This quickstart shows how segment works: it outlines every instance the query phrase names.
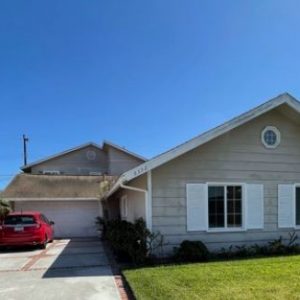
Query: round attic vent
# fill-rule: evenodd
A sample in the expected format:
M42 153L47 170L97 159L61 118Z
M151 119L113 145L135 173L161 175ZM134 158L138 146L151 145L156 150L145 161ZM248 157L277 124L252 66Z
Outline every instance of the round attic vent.
M280 144L281 136L280 132L276 127L272 126L267 126L262 132L261 137L263 145L267 148L271 148L273 149L277 147Z
M88 160L95 160L96 156L96 152L92 150L88 150L86 153L86 156Z

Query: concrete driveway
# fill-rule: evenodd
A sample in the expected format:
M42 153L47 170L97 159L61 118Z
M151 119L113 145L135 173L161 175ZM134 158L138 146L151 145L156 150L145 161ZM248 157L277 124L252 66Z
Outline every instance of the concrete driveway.
M47 249L43 250L31 249L24 249L4 251L0 251L0 299L12 300L29 300L41 299L45 300L56 299L72 300L79 299L102 299L120 299L108 260L106 256L100 241L92 239L74 239L70 240L56 240L52 243L47 245Z

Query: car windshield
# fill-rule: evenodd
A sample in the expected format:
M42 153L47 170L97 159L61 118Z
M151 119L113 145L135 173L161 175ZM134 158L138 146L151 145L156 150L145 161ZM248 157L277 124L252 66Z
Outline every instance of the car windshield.
M7 216L4 220L4 224L7 225L14 225L18 224L27 225L34 224L36 223L35 220L34 216L26 215L9 215L11 216Z

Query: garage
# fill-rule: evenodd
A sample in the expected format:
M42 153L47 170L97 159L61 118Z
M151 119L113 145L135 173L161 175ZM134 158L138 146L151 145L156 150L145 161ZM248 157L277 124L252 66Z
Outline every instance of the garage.
M55 222L54 228L55 236L56 238L82 237L93 237L97 236L97 232L95 224L95 218L100 215L101 210L99 201L91 201L86 200L82 201L25 201L15 202L15 211L40 211L50 220Z
M11 202L15 211L39 211L46 215L48 219L55 222L54 229L56 238L90 237L94 237L98 235L95 223L97 217L102 215L102 205L100 199L100 188L103 183L113 182L114 177L110 176L85 176L45 175L18 174L12 181L3 194L4 198Z

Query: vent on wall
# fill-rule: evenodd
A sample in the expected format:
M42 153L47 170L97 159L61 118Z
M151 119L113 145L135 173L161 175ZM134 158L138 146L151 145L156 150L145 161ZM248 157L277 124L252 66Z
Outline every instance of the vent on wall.
M97 155L96 156L96 152L92 150L88 150L86 153L86 155L87 159L91 161L95 160Z
M62 173L60 171L54 170L44 170L43 173L45 175L59 175Z

